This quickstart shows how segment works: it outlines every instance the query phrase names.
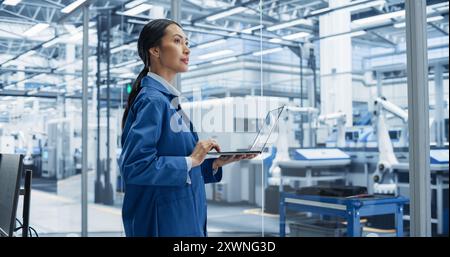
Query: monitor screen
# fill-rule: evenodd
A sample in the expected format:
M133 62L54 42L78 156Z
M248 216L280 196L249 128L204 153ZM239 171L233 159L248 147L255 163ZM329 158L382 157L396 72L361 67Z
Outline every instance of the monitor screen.
M22 164L22 156L13 154L0 154L0 236L12 236L14 231L17 206L19 195L19 190L21 174Z
M357 141L359 138L359 132L357 131L349 131L351 132L346 132L345 135L345 139L348 141Z
M401 135L401 131L397 130L391 130L390 129L389 134L391 140L396 140L400 139Z

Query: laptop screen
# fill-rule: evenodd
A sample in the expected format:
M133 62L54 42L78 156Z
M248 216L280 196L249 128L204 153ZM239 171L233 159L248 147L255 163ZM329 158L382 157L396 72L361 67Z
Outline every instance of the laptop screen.
M263 151L273 129L274 129L278 122L278 120L284 108L284 106L281 107L273 110L268 113L254 142L251 148L249 149L252 151Z

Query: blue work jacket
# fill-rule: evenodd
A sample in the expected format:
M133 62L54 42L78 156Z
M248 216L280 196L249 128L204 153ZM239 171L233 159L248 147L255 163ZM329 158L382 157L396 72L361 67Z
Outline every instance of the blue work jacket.
M129 111L123 131L122 138L122 151L119 160L120 171L125 183L125 193L122 211L122 215L126 236L207 236L206 228L207 210L205 184L219 182L223 176L221 167L214 175L212 167L214 159L206 159L200 166L194 167L188 172L187 162L185 157L191 154L198 140L198 135L192 128L192 123L188 124L182 118L181 114L171 102L174 97L162 84L147 75L141 82L141 89ZM186 129L173 129L171 123L175 121ZM189 175L191 183L186 183Z

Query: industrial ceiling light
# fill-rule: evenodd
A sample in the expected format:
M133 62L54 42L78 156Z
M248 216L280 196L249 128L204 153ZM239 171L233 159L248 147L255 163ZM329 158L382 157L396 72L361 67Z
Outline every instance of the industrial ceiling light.
M143 3L147 1L148 0L135 0L130 2L126 4L125 3L125 8L128 9L138 6L138 5Z
M355 1L350 3L348 7L342 7L344 8L348 8L351 12L369 8L373 7L377 7L385 4L387 2L384 0L378 0L365 3L362 2L366 2L366 0L361 0L359 1ZM315 10L310 12L310 15L318 15L331 11L333 11L333 8L327 7L326 8ZM364 4L359 4L362 3L363 3ZM341 9L343 8L338 8Z
M364 30L360 30L362 31L356 31L349 33L349 36L352 37L362 36L368 33Z
M130 68L142 65L144 65L142 61L140 60L138 61L134 60L130 60L122 63L117 64L112 67L111 70L115 70L119 68L126 67L126 68Z
M70 37L66 38L64 40L60 40L63 41L65 43L76 43L83 39L83 31L80 31L75 34L71 35ZM89 29L87 33L91 35L94 34L98 31L95 29Z
M306 37L310 35L310 33L306 32L300 32L292 34L285 36L281 37L286 40L293 40Z
M274 53L279 52L283 50L283 47L276 47L278 48L274 48L265 50L252 53L253 56L260 56Z
M377 0L375 1L371 1L367 3L361 4L356 5L348 8L349 11L352 12L353 12L370 8L379 7L383 6L387 3L386 2L385 0Z
M443 12L448 12L449 10L449 6L447 6L449 5L437 8L438 11Z
M24 32L24 36L29 37L33 36L44 30L49 27L49 24L47 23L38 23L33 26L26 31Z
M43 48L48 48L60 42L61 39L59 37L55 37L57 38L54 38L51 40L47 42L42 45Z
M241 7L236 7L219 13L212 15L206 18L207 21L213 21L224 18L230 16L240 13L241 13L247 10L247 8L245 7L239 6Z
M264 25L257 25L259 26L250 27L252 28L243 29L241 32L241 33L250 34L255 30L256 30L260 29L264 27Z
M119 77L122 78L133 78L135 77L135 73L130 72L128 73L120 74Z
M279 38L273 38L268 41L271 43L281 43L283 40Z
M124 50L133 50L137 48L137 43L133 42L132 43L119 46L119 47L112 48L110 52L113 54Z
M227 42L228 41L224 39L221 39L213 41L198 45L197 48L202 49L203 49L219 45L223 44Z
M22 1L20 0L4 0L2 4L11 6L15 6L16 5L20 2Z
M427 18L427 23L443 20L444 18L445 17L438 15L440 16L436 16ZM404 28L406 27L406 23L402 22L403 23L397 23L393 25L396 28Z
M228 58L220 60L213 61L212 64L216 65L219 64L223 64L236 61L238 60L237 57L231 57L229 58Z
M70 13L80 6L82 4L87 1L85 0L76 0L76 1L71 3L61 10L62 13L66 13L66 14Z
M427 13L432 13L436 11L440 12L444 11L448 11L449 9L449 3L448 1L440 3L427 6Z
M198 57L201 61L202 60L208 59L225 55L228 55L234 53L234 51L232 50L223 50L219 51L202 55Z
M267 28L268 31L275 31L281 29L282 29L299 25L303 25L312 26L313 24L311 20L302 19L298 19L296 20L291 21L284 23L275 25Z
M36 54L37 52L35 50L31 50L21 55L22 59L23 58L29 57Z
M126 12L123 12L124 15L131 16L139 14L145 11L151 10L150 9L154 6L150 4L143 3L125 11Z
M371 25L381 23L388 22L391 20L389 19L404 17L405 15L405 10L401 10L401 11L392 12L374 16L369 17L361 19L355 20L351 23L361 26Z

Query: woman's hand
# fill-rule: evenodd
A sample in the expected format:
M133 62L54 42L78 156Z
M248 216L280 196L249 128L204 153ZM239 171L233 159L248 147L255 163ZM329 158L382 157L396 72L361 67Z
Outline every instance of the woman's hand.
M211 139L207 140L203 140L198 142L190 156L192 159L192 167L195 167L201 165L205 159L207 153L213 149L214 149L218 152L220 152L220 147L215 140Z
M246 159L252 159L256 157L258 155L256 154L247 154L245 155L235 155L225 156L221 156L214 161L213 164L213 169L216 170L221 167L230 163Z

